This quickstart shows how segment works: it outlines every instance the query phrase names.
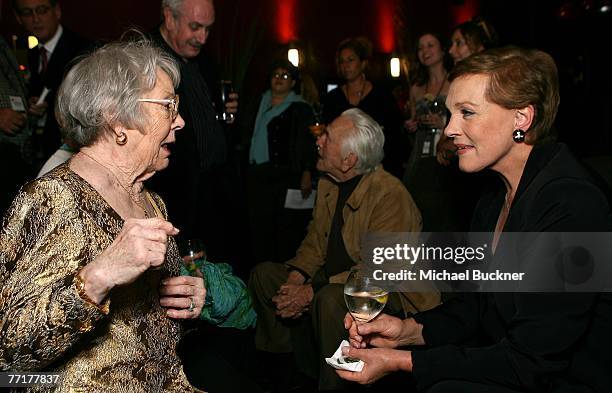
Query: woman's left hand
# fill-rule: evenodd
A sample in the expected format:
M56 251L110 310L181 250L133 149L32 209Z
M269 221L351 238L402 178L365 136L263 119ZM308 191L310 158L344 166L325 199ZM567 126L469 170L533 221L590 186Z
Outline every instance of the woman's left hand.
M412 370L412 360L411 351L407 351L384 348L358 349L348 346L342 349L343 355L348 357L362 360L365 364L361 372L355 372L343 370L335 370L340 377L346 380L355 382L366 385L374 382L386 375L392 372L401 370L411 372Z
M166 313L168 317L178 319L194 319L199 317L205 301L206 291L203 278L190 276L179 276L172 277L162 280L160 291L160 302L161 306L167 308Z

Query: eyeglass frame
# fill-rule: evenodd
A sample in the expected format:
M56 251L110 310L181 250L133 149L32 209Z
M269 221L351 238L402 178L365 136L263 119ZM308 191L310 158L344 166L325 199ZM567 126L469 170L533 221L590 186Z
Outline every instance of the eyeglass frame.
M165 106L169 113L173 122L178 117L179 111L178 113L179 101L179 95L175 94L172 99L159 99L145 98L141 98L136 101L141 102L146 102L160 104L166 104Z
M17 14L21 17L25 17L29 18L35 16L33 15L42 16L47 14L56 6L50 5L40 5L34 8L30 8L26 7L17 9Z
M293 79L290 73L286 72L282 72L284 73L273 73L272 76L273 79L277 79L286 80Z

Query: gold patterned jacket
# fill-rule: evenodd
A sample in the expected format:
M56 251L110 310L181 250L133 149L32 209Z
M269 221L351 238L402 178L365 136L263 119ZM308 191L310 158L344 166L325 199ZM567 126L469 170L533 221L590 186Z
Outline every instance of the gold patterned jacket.
M166 262L161 269L148 271L130 285L114 288L109 295L110 312L107 316L96 307L79 297L74 281L75 273L111 244L122 228L124 222L92 186L71 170L66 162L42 178L30 182L21 189L5 219L0 238L0 371L50 371L60 373L60 383L53 388L45 387L30 388L31 391L82 392L192 392L197 390L189 385L176 352L181 330L179 323L168 318L159 303L158 287L162 277L179 275L180 257L174 240L170 238ZM155 200L167 216L164 204L155 194Z

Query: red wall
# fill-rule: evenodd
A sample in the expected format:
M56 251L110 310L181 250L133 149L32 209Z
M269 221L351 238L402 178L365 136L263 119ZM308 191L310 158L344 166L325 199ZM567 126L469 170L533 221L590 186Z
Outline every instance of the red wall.
M207 45L209 50L221 64L223 70L235 70L255 30L260 31L260 44L248 67L246 89L255 92L265 88L268 64L277 57L286 55L287 44L291 41L296 41L305 54L307 68L322 82L336 77L334 61L335 47L343 39L349 36L364 35L373 40L375 55L371 62L370 76L374 79L388 79L387 63L390 52L399 50L400 45L410 45L419 31L428 30L447 32L458 18L465 18L477 11L478 0L464 0L462 6L456 6L457 0L420 1L390 0L216 0L216 22ZM118 38L125 29L132 27L148 30L156 26L160 19L160 0L107 0L103 1L59 0L62 8L64 25L89 38L104 41ZM0 33L7 37L13 34L24 35L9 8L9 1L5 0L3 6L3 17Z

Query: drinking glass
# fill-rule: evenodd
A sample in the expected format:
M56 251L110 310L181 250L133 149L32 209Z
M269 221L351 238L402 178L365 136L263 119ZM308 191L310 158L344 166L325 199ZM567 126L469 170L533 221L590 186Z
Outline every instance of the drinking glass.
M384 308L388 299L388 291L381 288L379 283L370 276L369 270L362 267L357 266L352 268L344 287L344 296L345 302L350 313L357 323L365 323L375 318Z
M219 92L218 101L216 104L217 120L222 121L229 122L234 119L234 114L226 111L226 103L231 101L230 94L234 92L233 87L232 81L228 80L220 80L218 83Z
M196 261L200 259L206 261L206 255L205 248L202 241L199 239L189 239L185 241L184 249L182 252L182 257L184 266L188 270L191 275L196 275L198 267Z

